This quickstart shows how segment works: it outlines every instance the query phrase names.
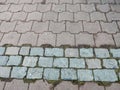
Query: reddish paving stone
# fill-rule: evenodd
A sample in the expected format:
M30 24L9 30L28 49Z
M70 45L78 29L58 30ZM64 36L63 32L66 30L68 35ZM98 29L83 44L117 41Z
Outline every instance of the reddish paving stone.
M23 82L23 80L14 80L11 82L7 82L5 86L4 90L28 90L28 84Z
M114 83L110 86L105 88L107 89L105 90L120 90L120 84L116 83Z
M5 83L6 82L0 81L0 90L3 90Z
M4 34L4 35L0 43L0 45L8 44L17 45L18 42L20 37L20 36L21 35L16 32L9 32L11 33Z
M120 47L120 33L118 33L114 35L115 42L117 47Z
M81 45L86 45L95 46L93 36L92 34L84 33L80 33L76 35L76 46Z
M78 90L78 85L73 85L71 82L63 81L55 87L54 90Z
M56 46L67 45L75 46L75 44L74 35L67 32L62 32L62 33L57 35L57 42Z
M29 44L34 45L32 46L36 45L38 36L38 34L36 34L33 32L28 32L26 33L21 35L20 41L19 41L18 45Z
M95 42L97 47L103 46L106 45L115 46L112 36L112 35L105 33L97 33L99 34L95 35Z
M42 80L38 80L40 81L36 81L35 83L30 83L29 88L29 90L50 90L54 87L52 85L47 83L45 80L45 82Z
M79 87L79 90L104 90L104 87L102 86L97 85L99 84L94 83L90 82L92 83L87 82L89 83L85 83L85 85Z
M37 46L40 46L44 44L49 44L53 46L55 46L56 40L56 35L50 32L45 32L41 34L39 34L38 43L37 41Z

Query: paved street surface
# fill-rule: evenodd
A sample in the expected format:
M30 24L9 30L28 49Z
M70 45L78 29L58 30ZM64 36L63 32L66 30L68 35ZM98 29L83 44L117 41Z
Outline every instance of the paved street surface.
M1 77L0 86L0 90L120 90L120 0L0 0L0 79ZM33 82L36 78L37 82ZM106 83L110 83L109 85L105 85ZM53 83L47 83L49 82L55 82Z

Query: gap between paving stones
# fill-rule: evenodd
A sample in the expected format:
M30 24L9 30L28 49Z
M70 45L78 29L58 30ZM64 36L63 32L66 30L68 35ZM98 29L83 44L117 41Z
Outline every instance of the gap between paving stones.
M118 82L120 79L120 48L108 48L110 49L104 48L49 48L24 46L19 47L15 46L7 47L0 47L0 77L3 78L8 78L15 79L13 78L20 79L36 79L55 80L66 80L75 81L73 80L80 81L90 81L113 82Z

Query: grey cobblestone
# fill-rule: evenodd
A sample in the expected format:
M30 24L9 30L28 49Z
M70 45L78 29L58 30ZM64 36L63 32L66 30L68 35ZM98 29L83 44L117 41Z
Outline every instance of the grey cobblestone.
M19 54L22 55L29 55L30 49L30 47L21 47Z
M30 79L41 79L42 78L43 68L30 68L28 69L27 78Z
M62 69L61 72L61 79L64 80L77 80L76 70L72 69Z
M18 55L20 48L18 47L7 47L5 54L8 55Z
M8 56L0 56L0 65L6 65L8 61Z
M30 54L32 56L43 56L44 51L43 48L39 48L36 47L32 48L31 47Z
M113 57L118 58L120 57L120 49L110 49L111 54L112 52Z
M11 67L0 67L0 77L5 78L9 78L10 74Z
M5 47L0 47L0 55L3 55L5 52Z
M93 49L91 48L86 48L88 49L84 48L81 48L80 51L80 56L83 57L93 57L94 56L93 53Z
M58 12L64 12L65 10L65 4L59 4L61 5L57 4L53 4L52 9L53 11Z
M81 10L85 12L94 12L95 10L95 5L93 4L81 4Z
M79 55L78 49L71 48L67 48L66 50L65 48L65 57L78 57Z

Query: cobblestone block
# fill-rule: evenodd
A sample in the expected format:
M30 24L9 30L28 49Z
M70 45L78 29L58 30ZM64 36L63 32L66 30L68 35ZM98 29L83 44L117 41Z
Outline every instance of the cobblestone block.
M75 5L69 4L67 4L66 9L68 12L79 12L80 10L80 5L78 4L73 4Z
M48 31L49 22L48 21L44 22L36 22L36 21L33 23L32 30L33 31L37 33L42 33L46 31Z
M9 21L12 15L12 13L8 12L2 12L4 13L0 13L0 20L2 20Z
M103 66L106 68L113 68L111 69L119 68L118 65L117 61L114 59L103 59Z
M6 3L13 4L11 3L15 4L18 4L19 0L7 0Z
M94 4L81 4L81 10L84 12L92 12L96 11L95 8Z
M51 7L51 4L38 4L37 9L37 11L42 12L46 12L50 11Z
M82 31L83 31L83 29L82 22L76 22L78 23L72 22L66 22L66 31L69 31L71 33L78 33Z
M39 60L38 65L41 67L52 67L53 62L53 58L49 57L40 57Z
M92 3L96 4L94 3L99 4L101 3L100 0L87 0L88 4L94 4Z
M42 46L40 45L48 44L54 46L55 46L56 40L56 35L50 32L45 32L41 34L39 34L39 36L37 46Z
M85 0L73 0L73 3L75 4L79 3L77 4L86 3L88 2Z
M14 30L16 23L17 22L5 22L5 21L1 23L0 30L2 32L9 32Z
M104 69L100 70L96 70L92 71L94 72L94 75L95 81L105 81L114 82L118 80L117 76L114 70L111 70Z
M73 68L85 68L85 60L83 59L74 58L70 58L70 66L68 67Z
M10 44L15 45L17 45L20 37L20 36L21 35L16 32L11 32L4 34L4 35L0 43L0 45Z
M6 65L8 61L8 56L0 56L0 65Z
M108 23L101 22L102 30L103 31L109 33L115 33L119 31L117 26L116 22Z
M54 12L52 12L48 11L50 12L45 12L43 15L42 21L49 21L47 20L53 21L57 21L58 13Z
M102 68L101 64L101 60L99 59L86 59L86 62L89 69L100 68Z
M32 22L18 22L16 26L15 31L22 33L23 33L27 32L31 30ZM21 27L22 27L22 28L21 29Z
M12 12L18 12L22 11L23 5L24 4L16 4L18 5L13 4L9 7L9 11Z
M6 12L8 9L10 5L11 4L7 4L5 5L0 5L0 12Z
M60 2L58 3L63 4L72 4L72 0L60 0Z
M106 18L104 13L96 12L94 12L90 14L91 20L92 21L106 21Z
M0 85L1 89L0 90L3 90L5 83L6 82L0 81Z
M38 59L37 57L30 57L26 56L23 61L23 64L21 65L28 67L35 67L37 63Z
M67 12L63 12L59 13L59 19L57 20L62 21L73 21L73 13Z
M0 67L0 77L5 78L9 78L11 67Z
M46 68L44 71L44 79L51 80L58 80L60 76L60 70L58 69L54 69ZM52 72L52 73L51 74L51 72Z
M24 78L26 74L27 70L27 68L25 67L13 67L11 74L11 78Z
M8 61L7 64L9 66L14 66L12 65L16 66L20 65L22 62L22 57L20 56L10 56Z
M118 33L114 35L115 42L117 47L120 47L120 38L119 40L120 36L120 33Z
M5 3L7 1L5 0L1 0L0 3Z
M5 52L5 47L0 47L0 55L3 55Z
M94 42L93 35L86 33L78 33L80 34L76 35L76 46L83 45L85 45L94 46Z
M27 21L31 21L36 20L37 21L41 21L42 17L42 13L38 12L32 12L28 14Z
M112 35L105 33L97 33L99 34L95 35L95 42L97 47L103 46L106 45L115 46L112 36Z
M114 12L110 12L106 14L108 21L116 21L120 20L120 13Z
M27 47L25 46L23 47L21 47L19 54L22 55L29 55L30 47L28 45Z
M68 58L55 58L53 64L54 68L55 67L61 68L68 67Z
M20 49L19 47L7 47L5 54L8 55L18 55L18 53Z
M97 10L104 13L107 12L111 11L110 10L109 4L100 4L96 6ZM106 0L104 0L104 1L105 1Z
M38 3L42 3L44 1L42 0L33 0L32 3L33 4Z
M28 69L27 78L30 79L41 79L42 77L43 72L43 68L30 68Z
M81 81L93 81L93 75L91 70L78 70L78 80Z
M90 18L88 13L84 12L76 12L74 15L75 20L76 22L81 20L86 21L90 21Z
M79 55L78 49L71 48L67 48L66 50L65 48L65 57L78 57Z
M67 45L74 46L75 44L75 42L74 35L67 32L62 32L62 33L57 35L57 41L56 46Z
M33 56L43 56L44 51L43 48L36 47L32 47L34 48L31 48L30 55Z
M102 4L106 4L104 3L110 4L114 4L115 2L115 0L101 0Z
M81 48L80 51L80 56L83 57L93 57L94 56L93 53L93 49L91 48L86 48L88 49L84 48Z
M64 52L65 51L61 48L46 48L45 51L45 56L60 56L58 57L63 56Z
M110 49L110 54L111 52L114 58L119 58L120 56L120 49Z
M110 57L109 52L107 49L101 48L100 49L96 48L95 49L95 53L96 57L101 58L106 58Z
M49 31L52 31L54 33L60 33L64 31L65 31L65 22L58 22L58 23L50 21L52 22L50 22Z
M52 3L57 4L58 4L59 0L46 0L46 4Z
M72 69L62 69L61 72L61 79L64 80L77 80L76 70Z
M37 4L25 4L23 8L23 11L31 13L29 12L35 12L37 9ZM33 0L33 2L34 2L34 1Z
M18 45L29 44L33 46L35 46L37 42L38 35L33 32L28 32L26 33L21 35L21 37L19 41ZM31 36L32 36L32 37L31 38Z
M21 3L25 3L29 4L32 3L32 0L27 1L29 0L19 0L20 5Z
M118 83L114 83L110 86L105 88L107 89L105 90L119 90L120 88L120 84Z
M14 13L12 17L11 21L25 21L26 17L27 17L27 13L23 12L16 12L18 13Z
M65 10L65 4L53 4L52 9L52 11L59 12L64 12Z
M100 25L99 22L95 21L97 22L90 23L92 22L83 22L84 27L84 31L86 31L90 33L97 33L101 31ZM93 26L94 26L94 27L93 28Z

